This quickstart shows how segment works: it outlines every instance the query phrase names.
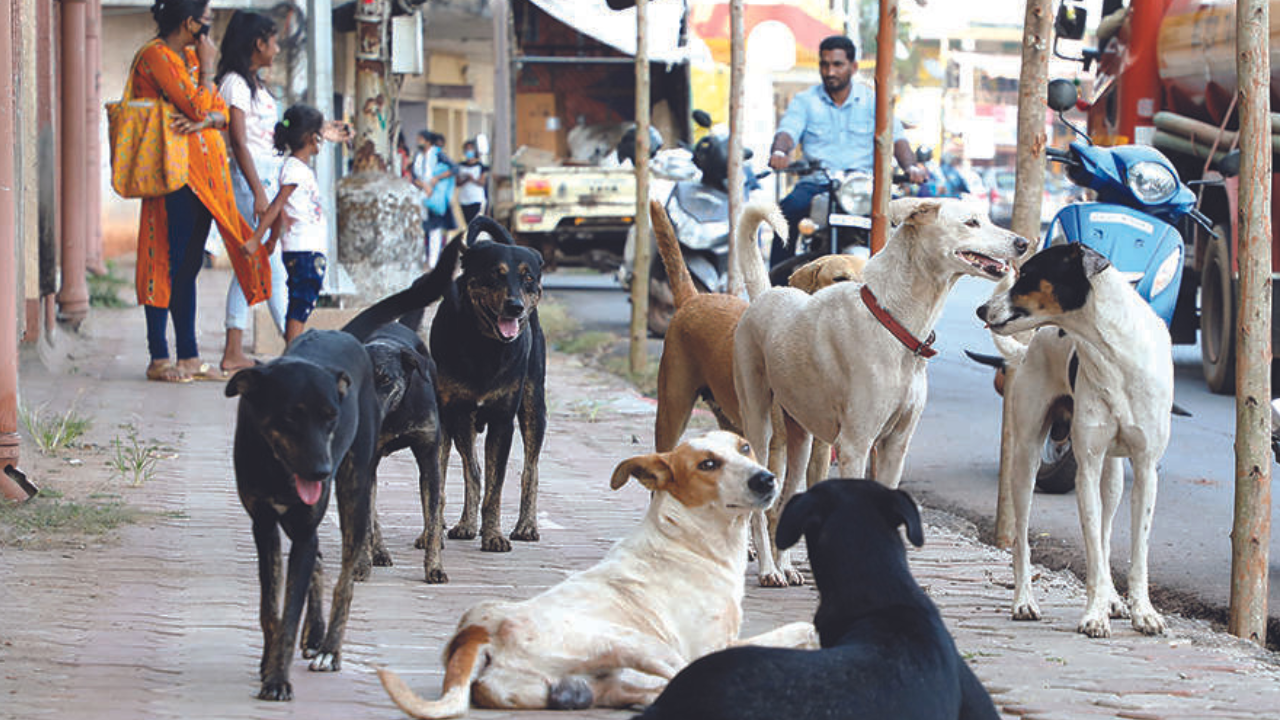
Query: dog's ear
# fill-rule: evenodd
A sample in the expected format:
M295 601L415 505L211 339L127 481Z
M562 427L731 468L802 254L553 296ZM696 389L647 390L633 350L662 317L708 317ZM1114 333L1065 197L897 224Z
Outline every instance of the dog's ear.
M351 384L351 377L344 371L338 370L336 374L337 391L340 399L345 398Z
M243 369L235 373L228 381L224 389L224 394L228 398L246 394L252 391L261 375L260 368L255 366Z
M1084 272L1087 278L1091 278L1111 266L1111 264L1107 258L1095 250L1087 246L1077 243L1073 243L1072 246L1079 246L1082 255L1081 260Z
M888 216L890 224L894 226L907 226L918 227L935 222L942 204L936 200L924 200L917 198L903 198L890 202Z
M672 477L671 467L662 453L655 453L634 457L623 461L615 469L611 478L611 488L616 490L622 487L630 477L634 477L646 488L652 492L663 488L669 483Z
M816 291L817 277L821 267L816 262L810 262L800 267L793 272L787 281L789 286L811 294Z
M411 375L416 372L426 376L425 370L419 360L419 355L415 352L407 348L400 348L399 357L403 369L406 375Z
M908 540L916 547L922 547L924 543L923 528L917 505L908 493L902 490L892 490L891 511L899 520L895 525L901 524L906 527Z
M776 528L776 545L779 550L784 550L796 544L805 532L820 526L825 518L824 508L819 493L809 490L792 497L782 512Z

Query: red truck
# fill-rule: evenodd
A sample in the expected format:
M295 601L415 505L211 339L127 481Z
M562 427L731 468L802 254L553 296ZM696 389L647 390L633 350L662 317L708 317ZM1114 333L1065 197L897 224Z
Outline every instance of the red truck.
M1104 145L1143 143L1157 147L1174 162L1183 180L1199 190L1200 210L1213 220L1217 237L1191 222L1181 229L1189 247L1178 306L1171 328L1174 343L1194 344L1199 330L1204 375L1212 392L1234 392L1237 303L1237 179L1232 167L1239 121L1234 102L1237 92L1235 47L1236 3L1230 0L1105 0L1095 48L1086 49L1080 57L1087 71L1096 63L1092 97L1086 103L1089 131L1095 142ZM1076 0L1063 0L1054 26L1059 38L1078 40L1083 36L1084 12ZM1280 108L1280 0L1271 0L1272 111ZM1273 148L1280 148L1280 116L1272 114ZM1272 237L1273 279L1280 268L1280 249ZM1280 337L1273 303L1273 345ZM1273 217L1278 207L1272 198Z

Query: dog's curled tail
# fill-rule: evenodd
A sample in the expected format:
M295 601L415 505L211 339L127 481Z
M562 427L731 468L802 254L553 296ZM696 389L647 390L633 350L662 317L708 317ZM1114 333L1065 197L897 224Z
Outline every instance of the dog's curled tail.
M446 652L446 668L441 697L435 701L429 701L415 694L401 678L391 671L384 668L377 668L378 676L385 690L396 705L409 716L423 720L457 717L466 714L471 704L471 686L485 665L485 651L491 642L488 631L478 626L472 625L461 630L455 635Z
M674 300L674 306L677 310L689 299L697 295L698 291L694 284L682 255L674 229L663 206L657 200L650 200L650 218L660 257L664 265Z
M512 245L516 244L509 231L493 219L484 215L478 215L468 223L466 231L466 242L468 247L474 244L478 235L482 233L487 233L493 241L501 244Z
M779 207L773 202L762 201L751 203L745 206L738 220L734 249L749 299L754 300L771 286L768 272L756 241L756 231L761 222L768 222L776 233L785 238L788 234L788 225Z
M370 334L379 328L408 314L415 313L416 319L404 323L416 331L421 321L422 309L444 296L452 282L462 244L462 236L458 235L441 252L436 264L429 273L419 276L407 289L384 298L352 318L341 330L366 343Z

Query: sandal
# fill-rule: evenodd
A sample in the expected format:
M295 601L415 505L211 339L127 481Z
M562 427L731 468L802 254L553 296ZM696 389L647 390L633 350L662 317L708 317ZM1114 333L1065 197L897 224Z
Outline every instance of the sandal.
M201 363L198 369L191 373L190 378L194 380L205 381L216 381L223 382L228 380L232 374L206 363Z
M146 377L148 381L183 383L188 383L192 381L192 377L182 372L177 366L172 363L166 363L158 365L149 365L146 371Z

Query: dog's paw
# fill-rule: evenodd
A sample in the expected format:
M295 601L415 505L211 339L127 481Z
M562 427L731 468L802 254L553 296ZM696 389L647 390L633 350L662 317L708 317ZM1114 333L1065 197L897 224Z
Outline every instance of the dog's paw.
M475 526L471 524L466 524L460 523L449 530L447 534L449 539L460 540L470 540L475 539L477 535L477 531Z
M1131 608L1131 622L1135 630L1146 635L1159 635L1165 632L1166 627L1162 617L1149 603L1141 603Z
M425 570L424 581L429 584L445 584L449 582L448 576L444 570L440 568L429 568Z
M788 587L787 577L780 571L774 571L760 574L759 579L760 586L765 587L783 588Z
M1128 605L1122 597L1113 588L1109 602L1108 612L1110 619L1124 619L1130 617L1130 611Z
M428 538L425 531L415 538L414 544L414 548L420 550L425 550L427 547ZM445 535L448 531L448 527L442 527L438 544L442 548L444 544L443 539Z
M393 560L391 555L385 547L386 546L374 548L372 554L372 565L378 567L393 567Z
M335 672L339 671L341 667L340 654L336 652L330 652L325 651L316 653L309 666L309 670L315 672Z
M527 525L519 523L509 536L511 540L530 542L536 542L540 540L540 536L536 524L530 523Z
M548 692L547 705L549 709L564 710L578 710L590 708L594 702L594 694L590 686L585 679L579 676L572 676L563 679L551 686Z
M1110 623L1107 617L1099 617L1095 615L1086 614L1078 625L1077 632L1085 635L1091 638L1109 638L1111 634Z
M1041 614L1037 605L1034 600L1030 600L1022 602L1015 603L1012 612L1012 619L1016 621L1037 621L1041 619Z
M364 582L368 580L372 573L372 564L366 559L365 561L357 562L353 568L352 573L353 580L357 582Z
M293 697L291 685L288 681L264 681L258 694L257 698L261 700L274 701L291 701Z
M787 584L791 586L801 586L805 584L804 576L797 570L793 568L787 568L784 572Z
M500 535L489 535L483 537L481 541L481 550L487 552L511 552L512 546L508 539Z

